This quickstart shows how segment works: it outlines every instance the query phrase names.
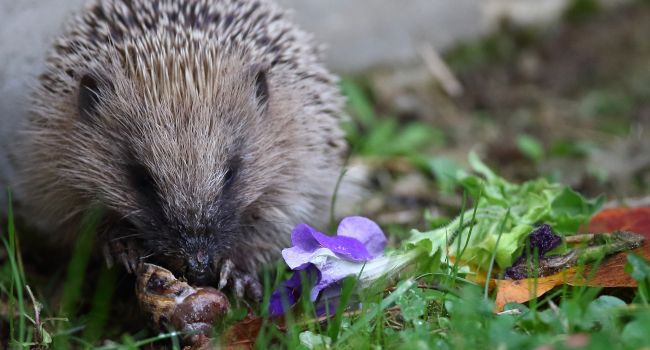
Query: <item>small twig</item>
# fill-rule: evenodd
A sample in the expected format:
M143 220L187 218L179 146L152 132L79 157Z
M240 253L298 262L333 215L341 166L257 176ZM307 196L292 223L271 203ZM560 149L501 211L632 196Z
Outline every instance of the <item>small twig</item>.
M522 313L521 310L517 309L508 309L510 310L505 310L498 313L496 314L500 316L503 315L519 315Z
M634 198L626 198L618 199L606 202L603 206L604 209L615 208L620 207L621 205L632 208L639 207L650 206L650 196L644 196L646 197Z
M524 265L512 266L511 269L531 271L535 271L535 276L542 277L551 275L567 268L582 264L588 264L601 259L604 257L623 251L631 250L641 246L645 238L638 234L632 232L622 231L617 231L610 234L589 234L570 236L568 237L574 237L574 241L578 243L588 243L588 246L575 248L562 255L544 256L539 257L539 261L534 265L529 262ZM527 272L522 274L524 278L532 276Z
M435 50L431 44L427 43L420 48L419 52L423 59L429 71L436 80L439 81L442 87L447 94L452 97L459 97L464 93L464 89L458 79L456 78L451 70L441 57Z
M550 308L558 319L560 319L561 324L564 329L564 331L568 333L570 331L568 322L566 318L562 317L562 314L560 309L556 303L549 299L548 304Z
M577 235L565 236L564 239L565 243L569 244L584 243L591 242L594 238L595 234L575 234Z
M36 344L41 344L42 340L42 326L40 318L41 305L37 302L29 285L25 285L26 289L31 300L33 305L34 313L34 319L32 319L26 315L25 316L34 324L35 330L34 338Z
M555 315L556 317L560 317L561 315L561 313L558 306L551 300L549 300L548 303L549 307Z

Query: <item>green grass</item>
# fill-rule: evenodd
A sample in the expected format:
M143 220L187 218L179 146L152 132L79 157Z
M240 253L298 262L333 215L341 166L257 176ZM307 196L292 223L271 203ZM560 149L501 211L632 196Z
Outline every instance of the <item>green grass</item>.
M325 348L324 343L339 349L412 348L466 349L483 348L518 349L547 345L560 349L569 347L570 342L588 339L588 348L631 349L650 345L650 340L645 333L650 327L650 266L640 258L631 257L627 271L640 282L633 299L627 301L602 294L598 288L560 288L550 296L532 300L528 305L510 304L505 314L493 314L493 297L481 286L465 280L456 267L439 274L427 274L426 268L407 271L393 286L388 280L362 292L358 296L361 309L348 314L340 304L333 318L325 324L317 323L313 304L304 297L300 302L300 312L286 318L286 331L281 332L269 321L258 337L256 346L261 349L318 347ZM93 291L90 312L79 311L88 259L85 255L92 240L95 216L91 216L72 256L58 314L68 316L71 322L59 322L57 327L48 323L38 332L41 346L48 347L48 341L42 337L44 331L58 330L52 334L53 349L88 348L99 345L106 327L119 327L119 321L110 318L111 288L116 278L114 271L103 269ZM10 313L15 312L18 317L4 317L9 324L10 348L26 348L35 343L37 327L29 319L35 319L25 293L26 280L20 258L15 230L10 215L7 233L2 239L8 253L8 260L1 286L8 302ZM121 339L97 348L104 349L138 349L153 343L179 349L178 334L149 335L145 332L137 336L124 334ZM343 282L342 293L344 302L352 297L356 282L354 277ZM281 270L274 284L265 278L265 301L283 274Z
M588 348L631 349L650 345L650 339L644 338L641 329L650 326L650 309L647 304L628 304L619 298L600 294L598 288L565 288L555 293L555 297L545 297L527 306L519 304L510 304L502 315L493 314L493 300L485 297L480 286L468 284L445 291L444 285L432 290L418 287L414 279L409 278L399 282L391 292L384 292L381 287L362 293L362 312L352 315L337 314L341 321L335 334L330 332L316 333L310 329L309 335L318 334L324 339L321 344L329 343L334 348L347 349L394 348L429 348L458 349L491 348L515 349L530 348L546 345L556 348L569 348L569 343L581 337L588 337ZM287 334L276 333L276 340L261 336L257 345L261 349L305 346L296 335L309 331L293 318L287 325ZM399 306L399 314L395 317L396 306Z
M17 317L8 317L10 339L9 346L28 346L31 342L31 335L27 325L25 295L25 277L24 272L20 263L19 251L17 247L17 241L11 204L9 205L8 213L7 236L2 235L2 242L7 253L7 261L0 286L7 299L8 308L7 315L13 315L17 314ZM9 191L7 200L11 203L11 194Z
M479 346L531 346L553 343L552 335L559 326L539 308L539 303L532 310L518 304L517 309L523 311L517 316L497 316L492 313L493 306L490 297L482 294L480 286L465 283L462 288L455 284L458 269L452 268L444 278L435 278L441 284L435 289L419 288L416 279L407 276L388 293L385 288L388 284L383 284L364 291L360 294L361 311L355 314L345 314L343 306L351 296L356 282L354 278L347 279L342 287L343 303L336 309L336 314L326 326L312 321L315 317L313 305L305 297L300 302L302 313L287 318L286 332L278 332L271 323L261 332L258 341L258 348L302 348L310 337L319 336L321 344L330 344L337 348L354 348L391 347L403 344L456 348ZM69 316L72 324L84 327L83 333L73 337L74 331L66 332L70 324L62 322L53 336L52 348L62 349L74 347L88 348L97 345L108 319L111 299L111 286L116 276L110 271L103 269L94 292L91 311L84 315L78 312L84 275L88 262L87 251L93 236L97 215L90 215L72 256L59 309L61 314ZM39 329L29 321L37 319L36 314L30 314L26 295L26 280L22 267L11 211L6 236L1 237L8 253L9 276L3 275L2 290L8 298L9 310L16 310L18 317L8 317L11 348L25 348L35 345L34 331ZM578 292L571 298L566 299L559 305L560 315L568 320L563 326L567 330L585 327L580 315L602 313L609 321L617 315L607 313L610 309L623 314L630 320L621 330L633 334L638 327L644 325L645 318L636 315L640 309L625 311L625 303L612 298L596 298L598 293ZM154 342L170 344L171 348L178 348L177 334L171 333L137 339L125 334L120 341L99 348L103 349L137 349ZM648 279L647 266L637 260L629 269L639 279ZM640 284L640 297L647 309L647 281ZM46 326L39 331L39 345L46 347L50 344L42 332L53 327ZM265 278L265 301L271 292L269 279ZM394 316L394 305L400 306L398 316ZM434 282L430 276L418 280ZM638 337L631 336L632 341L640 341ZM614 344L618 339L606 338ZM312 340L307 343L320 343ZM492 334L495 330L502 333Z

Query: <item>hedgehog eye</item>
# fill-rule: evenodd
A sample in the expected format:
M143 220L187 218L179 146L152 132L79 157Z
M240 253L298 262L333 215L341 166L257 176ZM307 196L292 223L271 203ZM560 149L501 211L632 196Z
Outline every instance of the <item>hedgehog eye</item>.
M224 175L224 181L223 179L224 186L230 186L234 180L236 174L235 173L235 169L234 169L231 167L227 169L225 174Z
M80 115L82 120L90 120L96 111L97 105L99 101L99 85L96 79L92 76L87 74L82 77L80 82L78 100L78 107Z
M260 107L265 108L268 102L269 98L269 91L267 77L268 65L262 64L254 64L251 69L252 74L254 83L254 88L255 98Z
M225 173L224 173L222 182L224 187L229 187L233 184L236 179L238 173L241 166L242 159L239 156L235 156L228 161L225 165L227 166Z
M128 167L132 183L135 188L146 198L150 200L155 200L157 197L157 193L156 184L155 180L148 169L144 165L135 164Z
M268 85L266 75L266 71L260 70L255 77L255 91L257 100L260 105L266 105L269 98Z

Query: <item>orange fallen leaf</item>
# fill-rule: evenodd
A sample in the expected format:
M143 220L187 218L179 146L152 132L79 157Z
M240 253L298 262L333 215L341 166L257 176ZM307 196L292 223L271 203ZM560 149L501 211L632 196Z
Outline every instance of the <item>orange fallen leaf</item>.
M645 240L641 247L632 250L633 253L643 257L647 260L650 260L650 207L642 207L640 208L616 208L603 210L593 217L588 226L588 231L594 233L612 232L618 230L627 230L644 236ZM595 272L588 270L582 275L588 277L588 279L582 279L582 285L606 287L637 287L636 281L628 274L624 272L624 267L627 261L627 256L628 252L621 252L605 259L597 268Z
M249 310L249 314L243 319L234 324L224 331L220 339L221 348L231 350L238 349L254 349L256 340L260 333L265 322L266 322L272 327L281 332L286 332L285 319L283 318L277 318L265 319L256 315Z
M588 266L583 272L574 267L553 275L535 279L513 280L494 280L497 290L495 311L502 311L506 303L513 302L522 303L544 294L559 285L566 284L574 286L621 287L636 287L636 282L623 270L627 260L627 252L622 252L606 258L594 271ZM642 246L632 251L650 261L650 207L643 208L625 208L605 209L593 217L588 226L586 231L593 233L601 233L622 230L631 231L643 235L646 239Z
M496 311L498 312L502 311L505 305L510 302L522 303L530 300L536 296L541 296L566 280L566 272L562 272L554 275L534 279L512 280L496 280L497 286L497 294L495 302Z
M225 349L253 349L254 347L255 341L263 325L263 319L252 314L249 314L242 320L233 325L225 331L221 338L221 342Z

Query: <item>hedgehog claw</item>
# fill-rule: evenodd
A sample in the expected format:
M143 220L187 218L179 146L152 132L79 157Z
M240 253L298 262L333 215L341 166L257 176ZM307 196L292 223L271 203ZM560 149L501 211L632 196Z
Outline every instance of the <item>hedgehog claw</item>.
M225 259L221 265L220 276L218 285L218 289L224 289L230 281L230 287L232 291L238 299L244 299L245 296L255 301L260 301L262 298L262 287L258 280L251 274L243 272L235 268L235 264L229 259Z
M238 271L235 271L232 276L233 288L234 293L237 298L242 299L246 296L248 298L252 300L257 302L261 301L262 297L262 287L258 280L254 276L250 274Z
M123 265L128 273L136 273L136 272L141 264L141 260L139 257L139 251L133 242L122 242L118 240L112 240L103 247L104 256L108 267L111 268L116 260Z
M222 289L227 286L228 281L231 277L232 273L234 269L234 264L230 259L226 259L223 263L221 267L218 289Z
M113 267L114 263L114 261L110 248L108 244L104 244L106 245L103 245L102 250L104 258L105 258L106 264L109 269Z
M245 274L244 277L245 283L247 287L246 289L248 293L248 297L255 301L261 301L263 296L262 286L258 279L253 276L249 274Z
M245 290L244 289L244 283L243 279L239 278L234 278L233 281L233 288L235 296L239 299L243 299Z

